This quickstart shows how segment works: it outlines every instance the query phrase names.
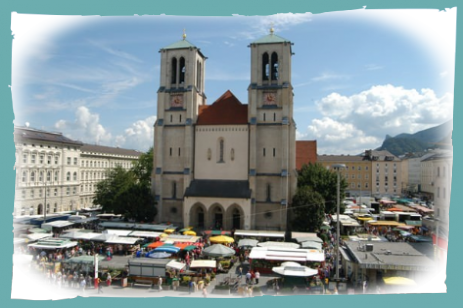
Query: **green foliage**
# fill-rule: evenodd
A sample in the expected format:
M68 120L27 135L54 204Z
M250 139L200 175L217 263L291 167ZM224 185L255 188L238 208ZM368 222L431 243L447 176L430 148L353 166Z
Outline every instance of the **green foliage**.
M101 205L104 212L111 212L115 214L121 214L127 219L134 219L137 221L152 221L156 214L155 202L151 190L151 174L153 166L153 150L152 148L146 153L141 155L139 159L130 170L126 170L119 166L117 166L108 172L106 178L98 183L96 193L93 202L96 205Z
M290 214L293 219L291 220L292 224L292 230L302 232L317 232L323 223L325 210L324 201L323 197L317 192L313 191L309 186L305 186L303 187L299 187L292 201Z
M338 182L337 173L333 170L329 170L317 163L314 164L310 163L302 166L299 172L298 181L298 187L308 187L321 195L324 200L325 206L325 213L333 214L336 212L337 196L337 180ZM343 200L345 195L345 191L348 185L345 179L341 176L340 181L340 200ZM341 204L341 213L343 210Z

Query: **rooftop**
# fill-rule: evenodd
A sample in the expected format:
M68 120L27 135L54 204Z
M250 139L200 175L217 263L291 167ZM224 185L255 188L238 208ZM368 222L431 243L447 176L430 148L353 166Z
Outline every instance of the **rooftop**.
M82 153L83 152L88 152L102 154L111 154L129 156L136 156L138 157L143 153L135 150L127 149L116 147L103 146L99 145L84 144L81 148Z
M26 139L41 141L50 142L70 144L80 146L84 144L82 142L73 140L62 135L62 133L50 132L32 128L15 126L14 131L14 135L15 141L20 141Z
M243 125L248 124L248 106L242 103L234 96L232 92L228 90L219 98L211 105L203 105L199 106L199 113L197 123L197 125Z

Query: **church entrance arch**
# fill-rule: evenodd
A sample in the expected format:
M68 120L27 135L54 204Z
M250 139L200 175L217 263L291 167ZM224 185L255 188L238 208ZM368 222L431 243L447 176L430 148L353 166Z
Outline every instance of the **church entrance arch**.
M200 203L195 203L192 207L190 211L190 218L189 225L200 228L204 228L206 227L206 223L205 219L206 209L204 205Z
M227 210L226 214L226 218L227 222L230 222L226 225L227 229L243 229L244 227L244 213L242 209L239 205L233 204Z
M38 205L37 213L38 215L42 215L43 213L43 205L41 204Z
M209 211L209 217L212 224L212 228L218 230L223 228L224 226L224 211L223 207L219 204L216 204L212 205Z

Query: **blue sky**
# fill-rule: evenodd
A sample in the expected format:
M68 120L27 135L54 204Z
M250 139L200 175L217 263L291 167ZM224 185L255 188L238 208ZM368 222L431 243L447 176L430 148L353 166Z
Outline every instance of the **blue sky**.
M143 16L121 17L29 15L12 13L13 47L12 90L16 126L28 123L31 127L60 132L71 138L89 143L130 148L145 151L152 145L160 64L159 49L182 39L183 28L186 28L187 40L198 47L207 58L205 91L210 105L227 90L231 90L241 102L247 104L247 91L250 75L250 56L249 43L267 34L272 23L276 34L293 42L292 83L294 90L294 118L297 124L297 139L317 140L319 154L356 154L364 150L380 146L386 135L395 135L405 132L411 133L440 124L452 118L454 81L456 8L445 11L429 10L358 10L317 14L278 14L270 16L191 17L173 16Z

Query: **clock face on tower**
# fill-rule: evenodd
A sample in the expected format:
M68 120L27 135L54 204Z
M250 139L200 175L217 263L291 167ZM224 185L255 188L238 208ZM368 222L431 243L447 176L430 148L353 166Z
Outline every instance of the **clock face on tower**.
M171 98L171 107L183 107L183 96L181 95L173 95Z
M276 99L276 93L274 92L267 92L263 94L264 96L264 105L275 105L277 104Z

